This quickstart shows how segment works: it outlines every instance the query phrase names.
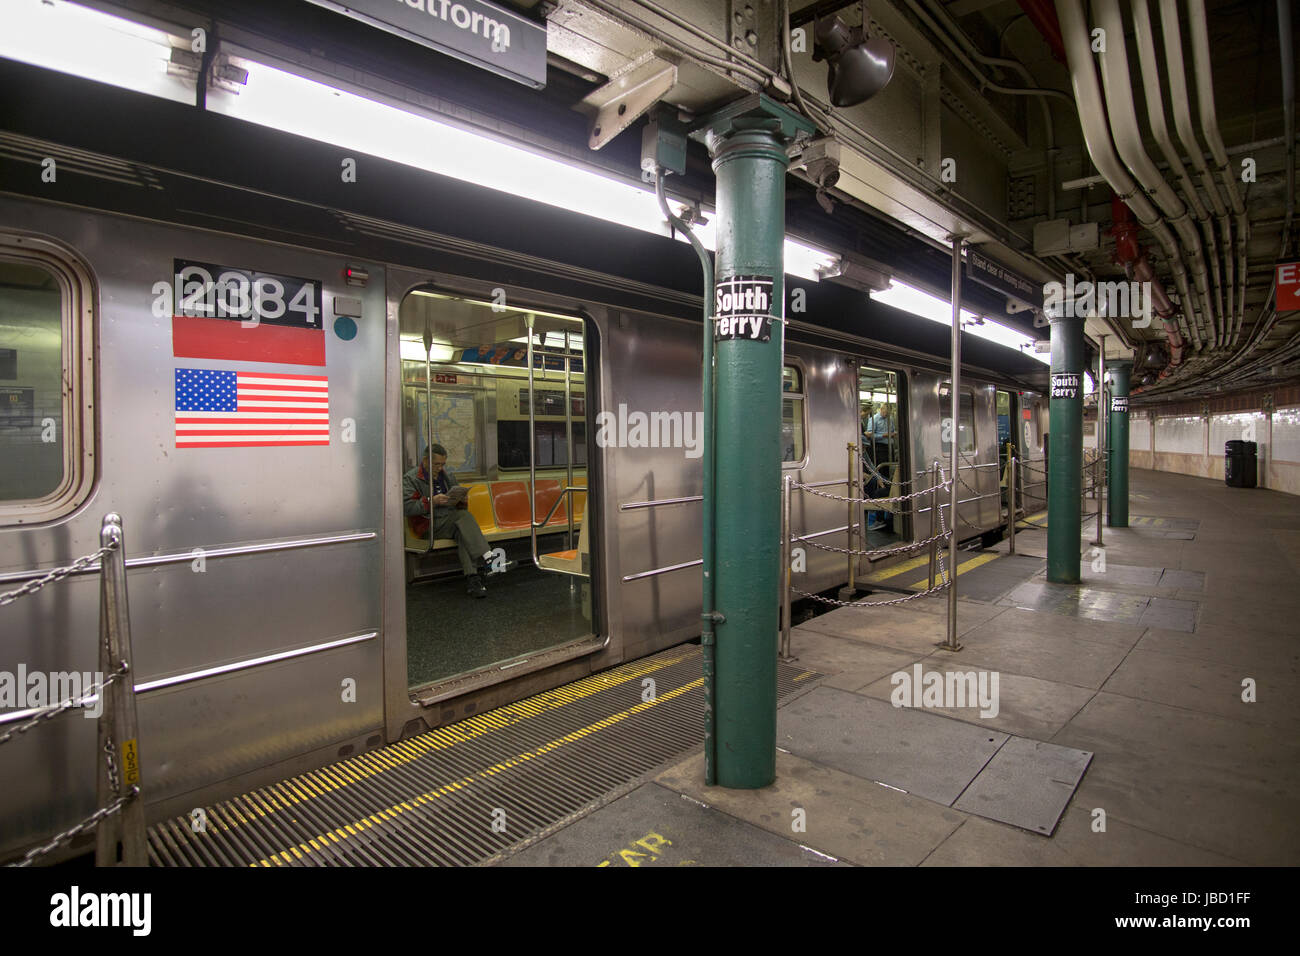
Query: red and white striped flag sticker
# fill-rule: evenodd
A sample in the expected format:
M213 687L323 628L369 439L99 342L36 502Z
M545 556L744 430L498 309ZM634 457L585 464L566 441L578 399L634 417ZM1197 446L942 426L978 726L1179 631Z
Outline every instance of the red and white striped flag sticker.
M307 445L328 445L330 439L327 377L202 369L175 369L175 447L241 447Z

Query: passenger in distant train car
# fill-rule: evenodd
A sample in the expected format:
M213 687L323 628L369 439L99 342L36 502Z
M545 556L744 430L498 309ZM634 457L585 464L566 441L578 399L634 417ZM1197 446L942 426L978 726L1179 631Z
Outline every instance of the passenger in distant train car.
M874 404L874 413L865 418L863 450L872 467L867 485L867 495L873 499L888 496L891 477L890 464L892 460L891 443L897 433L896 424L892 419L892 406L882 402ZM883 530L892 532L892 515L887 512L882 513L870 512L868 516L868 530ZM867 405L867 411L871 410L873 406Z
M418 467L407 472L403 478L404 513L412 531L419 538L429 538L432 525L432 537L456 540L459 559L466 578L468 595L478 598L487 597L483 577L490 574L491 550L474 517L468 510L468 489L458 483L454 475L445 468L447 453L444 447L435 442L422 456ZM429 516L432 505L432 521Z

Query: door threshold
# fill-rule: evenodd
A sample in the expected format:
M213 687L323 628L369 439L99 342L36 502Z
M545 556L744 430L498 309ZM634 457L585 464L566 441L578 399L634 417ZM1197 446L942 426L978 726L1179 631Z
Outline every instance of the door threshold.
M592 635L529 656L491 665L428 684L411 690L412 701L424 707L429 707L445 701L516 677L546 669L606 649L610 639Z

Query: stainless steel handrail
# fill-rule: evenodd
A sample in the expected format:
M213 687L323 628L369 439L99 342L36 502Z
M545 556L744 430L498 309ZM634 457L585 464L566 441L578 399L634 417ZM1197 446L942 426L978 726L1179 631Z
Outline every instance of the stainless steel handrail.
M377 537L377 532L370 531L331 535L318 538L293 539L254 545L213 548L198 548L205 559L274 552L312 547L331 544L373 539ZM175 552L162 555L126 559L125 565L129 569L193 562L196 557L194 549L184 552ZM39 578L47 574L49 569L37 570L0 573L0 584ZM68 576L77 576L100 573L101 562L92 562L85 567L73 572Z
M654 507L664 505L703 501L703 495L693 496L622 503L618 506L620 511L625 511L637 509Z
M663 567L633 574L623 576L622 581L627 582L687 568L701 566L703 563L703 558L692 561Z

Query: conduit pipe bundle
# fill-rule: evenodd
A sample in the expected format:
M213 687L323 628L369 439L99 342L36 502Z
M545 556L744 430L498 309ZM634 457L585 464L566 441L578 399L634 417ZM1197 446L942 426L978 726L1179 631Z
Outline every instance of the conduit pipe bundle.
M1180 251L1172 232L1152 203L1137 185L1116 153L1106 121L1107 111L1099 86L1081 0L1055 0L1084 139L1093 162L1122 202L1131 208L1141 224L1153 234L1159 242L1171 266L1184 310L1193 301ZM1170 363L1165 372L1170 372L1180 362L1183 338L1193 338L1199 350L1200 338L1189 333L1187 316L1180 314L1175 316L1176 322L1163 320L1170 347Z
M1209 249L1208 261L1212 274L1213 301L1208 300L1202 291L1202 301L1207 311L1213 307L1217 316L1224 317L1223 281L1219 257L1218 238L1208 212L1170 136L1162 94L1161 74L1159 69L1149 7L1147 0L1133 0L1132 12L1138 57L1142 73L1148 120L1163 157L1181 186L1183 194L1202 232ZM1222 337L1220 330L1216 340Z
M1208 273L1200 236L1186 208L1145 151L1132 95L1132 85L1124 36L1124 23L1118 0L1096 0L1095 7L1099 24L1106 34L1106 52L1099 58L1111 129L1117 149L1128 168L1177 233L1185 254L1190 256L1192 274L1198 298L1184 298L1184 309L1191 325L1195 348L1200 351L1203 331L1219 345L1218 323L1214 316L1208 285Z
M1231 340L1234 344L1239 336L1244 313L1248 274L1247 267L1247 244L1249 237L1249 222L1236 178L1230 166L1225 148L1218 129L1212 81L1212 71L1204 0L1189 0L1189 14L1197 88L1197 99L1202 128L1236 220L1237 275L1235 309L1230 306L1226 319L1231 326ZM1229 281L1231 290L1231 260L1228 249L1224 249L1229 265ZM1289 42L1290 37L1279 37L1280 43Z

